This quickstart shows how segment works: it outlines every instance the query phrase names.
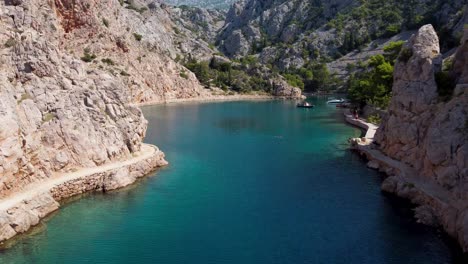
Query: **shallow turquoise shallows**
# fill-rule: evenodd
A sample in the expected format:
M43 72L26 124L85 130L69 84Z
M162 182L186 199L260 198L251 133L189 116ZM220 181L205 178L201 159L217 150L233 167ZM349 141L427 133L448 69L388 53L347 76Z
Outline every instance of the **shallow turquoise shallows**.
M149 123L146 141L159 146L166 154L170 165L128 189L104 194L89 194L64 206L46 222L42 228L20 239L17 244L0 253L0 263L84 263L237 264L337 263L356 264L454 263L459 252L432 229L414 223L410 209L380 192L381 175L366 168L364 161L347 149L347 139L361 134L358 129L345 125L341 114L332 106L327 106L322 99L311 99L318 106L314 109L299 109L289 101L207 103L144 107L144 111Z

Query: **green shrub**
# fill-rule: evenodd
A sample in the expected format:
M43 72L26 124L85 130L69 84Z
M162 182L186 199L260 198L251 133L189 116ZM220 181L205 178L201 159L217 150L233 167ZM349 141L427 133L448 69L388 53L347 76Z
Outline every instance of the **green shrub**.
M404 47L401 51L399 55L398 60L403 62L406 63L409 61L409 60L413 55L412 49Z
M398 25L392 24L394 25L390 25L386 27L386 29L385 36L390 37L395 35L399 33L400 31L400 26Z
M141 41L143 37L143 36L137 33L133 33L134 38L138 41Z
M50 121L56 117L57 116L53 113L47 113L43 115L43 123L49 122Z
M29 93L24 93L24 95L23 93L17 103L19 104L23 101L28 99L32 99L31 95L27 94Z
M105 18L103 18L102 21L105 27L106 26L108 29L109 25L109 21Z
M371 115L367 118L367 122L369 122L373 124L378 125L381 123L381 117L377 114L375 115Z
M111 66L115 65L114 61L113 60L109 58L104 58L106 59L102 59L101 61L106 64Z
M447 59L443 61L443 65L442 70L445 71L451 71L453 68L454 60L453 62L453 57L451 58L447 58Z
M303 90L304 88L304 82L302 81L301 77L295 74L283 74L288 84L295 87L299 88Z
M91 54L89 49L87 47L84 51L84 54L81 58L82 61L87 62L88 62L88 63L93 61L93 60L97 58L98 57L94 54Z
M384 47L384 54L372 56L366 63L361 62L358 67L361 68L354 74L352 74L348 82L348 95L352 102L363 107L366 104L371 104L377 107L384 108L388 107L391 97L391 92L393 84L393 80L394 64L398 55L404 52L400 53L404 42L399 41L390 43ZM378 122L375 117L373 121Z
M148 10L148 8L147 7L143 7L139 8L132 2L134 1L127 1L128 6L127 4L126 8L137 12L141 14Z
M123 70L120 72L120 75L125 76L132 76L130 74Z
M180 62L182 58L181 58L180 54L177 54L175 59L173 60L176 62Z
M240 63L244 66L251 65L256 65L258 63L258 59L254 56L251 55L243 57L240 59Z
M385 59L393 64L394 64L396 59L398 58L399 54L402 49L403 45L404 45L405 41L394 41L396 42L391 42L385 46L383 48Z
M188 79L188 76L186 72L180 72L179 76L180 74L180 78L181 77L185 79Z
M17 42L16 41L14 38L9 38L5 43L4 45L7 49L8 48L15 46Z
M176 32L174 33L178 35L182 33L181 32L180 29L174 26L173 29L173 31Z

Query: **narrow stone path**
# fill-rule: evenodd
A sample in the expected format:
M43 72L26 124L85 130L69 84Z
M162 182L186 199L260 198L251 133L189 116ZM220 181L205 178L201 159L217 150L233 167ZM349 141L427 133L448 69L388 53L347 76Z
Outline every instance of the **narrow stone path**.
M363 120L358 118L356 120L353 115L348 112L350 111L345 111L344 116L345 114L346 121L351 124L364 129L366 130L365 138L371 140L373 140L376 132L378 128L379 127L371 123L369 123Z
M71 173L58 174L47 180L42 182L34 183L26 187L26 189L6 197L0 200L0 211L5 211L17 205L23 201L31 199L40 194L50 191L53 187L58 186L66 182L80 178L107 171L131 165L151 157L157 150L155 146L143 144L140 152L137 153L133 158L123 161L119 161L92 168L84 168Z
M411 183L418 189L425 193L427 195L444 203L454 205L458 204L453 199L449 192L443 188L431 179L421 177L414 168L400 161L391 158L387 156L379 150L375 148L372 144L375 134L378 128L378 126L367 122L361 119L355 119L347 110L344 114L347 122L361 128L366 129L366 135L365 133L366 142L357 144L356 149L362 153L365 153L369 160L379 161L377 163L383 164L387 167L393 168L399 172L397 175L406 182Z

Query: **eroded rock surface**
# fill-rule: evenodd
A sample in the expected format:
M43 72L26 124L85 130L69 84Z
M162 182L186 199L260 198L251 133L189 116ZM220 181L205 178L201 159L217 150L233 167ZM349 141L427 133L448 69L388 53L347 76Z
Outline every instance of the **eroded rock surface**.
M146 132L147 122L138 108L131 106L131 103L162 101L173 99L210 96L210 92L203 88L193 74L173 60L185 48L187 53L202 55L206 53L208 43L187 37L182 41L175 31L174 17L184 17L158 1L133 1L129 4L116 1L100 1L92 0L16 1L0 0L0 122L0 198L34 182L46 180L54 172L65 172L75 168L98 166L112 161L126 159L139 150ZM201 13L199 21L210 19L210 14ZM183 47L176 46L177 42L185 42ZM181 71L187 73L181 78Z
M139 153L141 155L149 156L128 165L100 172L80 175L80 177L67 180L55 185L49 185L46 181L45 186L39 184L39 188L31 190L26 194L24 199L8 206L0 201L0 243L26 231L38 224L40 220L60 207L59 202L67 198L90 191L101 191L106 192L127 186L133 183L139 178L144 176L151 172L157 167L163 166L167 164L161 151L155 149L151 154ZM146 146L145 151L153 147Z
M392 170L391 177L384 182L383 189L407 198L420 205L416 211L416 216L424 223L441 225L451 235L457 238L464 250L468 252L468 102L468 29L465 28L465 35L454 57L452 69L449 74L457 84L451 97L446 102L439 95L442 88L436 81L436 73L441 72L442 62L438 38L432 26L428 25L421 28L404 47L395 68L393 94L388 113L376 135L376 140L382 153L411 169Z

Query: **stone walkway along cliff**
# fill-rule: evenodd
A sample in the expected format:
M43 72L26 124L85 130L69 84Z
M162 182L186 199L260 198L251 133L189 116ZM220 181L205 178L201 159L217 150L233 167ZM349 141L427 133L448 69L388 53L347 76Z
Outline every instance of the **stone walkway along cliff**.
M450 207L459 211L463 209L463 202L454 200L449 191L443 188L431 179L420 175L416 170L400 161L391 158L383 153L373 144L374 136L379 127L363 120L354 118L347 110L344 114L347 122L355 126L365 129L366 133L364 138L357 138L352 140L353 149L355 149L369 161L367 165L369 168L376 169L386 173L389 177L382 183L382 190L390 193L394 193L402 197L411 200L414 204L424 204L418 207L415 210L415 216L418 222L429 225L436 226L440 224L449 225L443 221L434 219L434 212L427 212L427 206L423 205L430 203L436 208L441 208L437 213L442 214ZM457 237L457 235L449 231L445 230L452 236ZM462 247L466 250L466 246L461 242ZM443 216L436 215L437 218L443 218Z
M0 200L0 242L11 238L18 234L23 233L33 226L38 224L41 219L60 207L58 201L79 194L95 190L112 190L124 187L133 183L138 178L145 176L157 167L168 165L164 158L164 153L160 151L157 147L147 144L143 144L140 152L134 154L133 158L127 160L115 162L92 168L83 168L71 173L56 174L51 178L45 181L32 184L28 186L23 190Z
M448 202L451 198L448 192L436 184L432 184L427 178L417 177L418 174L415 170L401 162L393 159L385 155L377 149L372 146L372 142L375 134L378 128L378 126L360 119L356 119L350 114L345 113L346 121L351 124L357 126L366 130L365 139L366 137L366 142L357 142L356 149L360 152L366 155L370 162L376 161L379 163L395 169L409 182L413 184L432 197L439 199L442 202ZM379 165L375 168L375 166L369 163L369 167L377 169Z
M19 193L12 195L0 200L0 211L7 210L21 202L30 199L39 194L50 191L53 187L58 186L66 182L98 173L130 165L139 161L146 159L150 157L156 152L155 148L148 145L143 145L140 154L133 158L128 160L116 162L92 168L84 168L71 173L67 173L55 176L44 182L35 183L30 185L23 191Z
M366 122L363 120L358 118L354 118L352 114L347 111L344 112L344 113L346 121L351 124L358 127L362 128L366 130L366 134L365 134L364 138L368 139L372 141L376 132L378 128L379 127L371 123Z

